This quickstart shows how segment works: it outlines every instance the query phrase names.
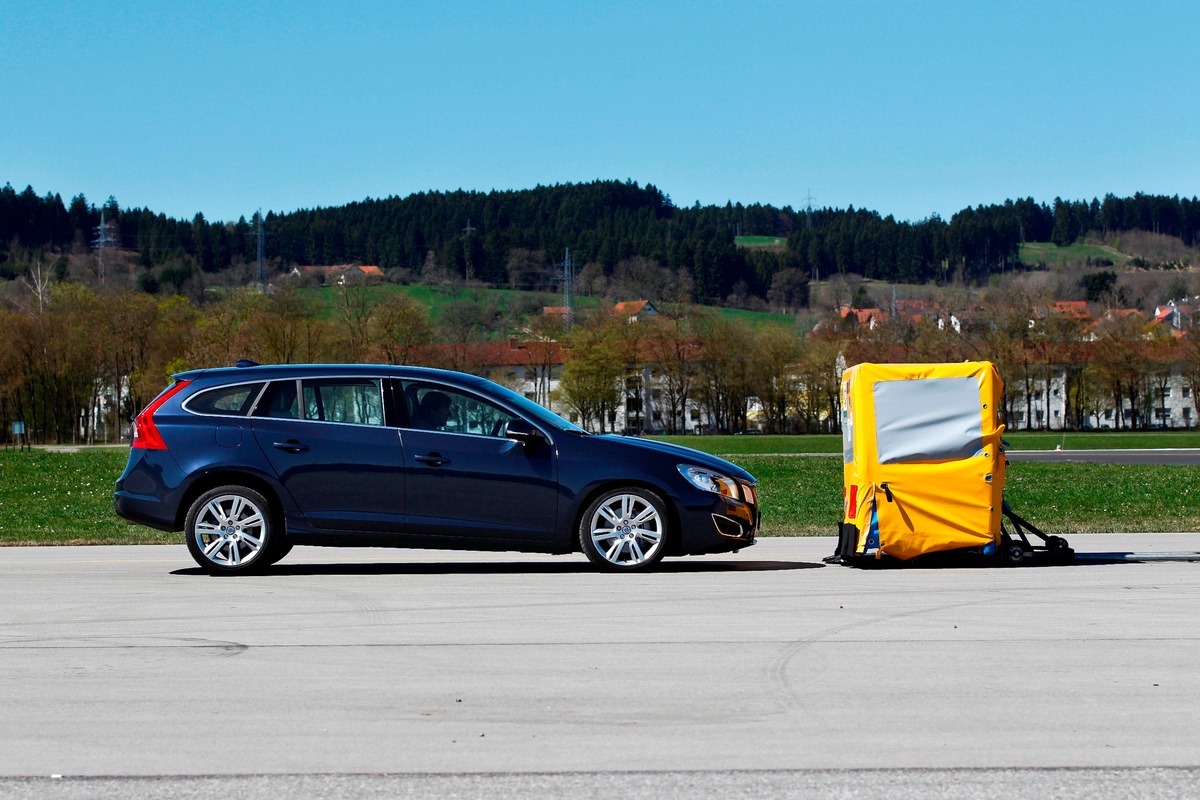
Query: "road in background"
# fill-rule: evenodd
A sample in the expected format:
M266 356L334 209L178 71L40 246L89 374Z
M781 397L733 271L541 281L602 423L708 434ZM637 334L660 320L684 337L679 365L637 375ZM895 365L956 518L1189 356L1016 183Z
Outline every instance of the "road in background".
M1200 465L1200 449L1191 448L1159 449L1061 450L1005 450L1009 460L1059 463L1137 464L1156 465ZM781 457L841 458L842 454L838 453L787 453L717 454L734 462L743 457Z
M1161 449L1065 450L1014 450L1006 451L1008 458L1013 461L1030 461L1060 463L1140 464L1177 465L1200 465L1200 449L1188 448L1165 448Z

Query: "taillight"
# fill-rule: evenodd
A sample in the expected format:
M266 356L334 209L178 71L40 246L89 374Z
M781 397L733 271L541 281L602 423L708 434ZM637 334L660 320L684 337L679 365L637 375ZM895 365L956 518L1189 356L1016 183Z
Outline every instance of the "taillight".
M154 401L135 417L133 425L133 435L131 447L135 449L160 450L166 450L167 447L153 420L153 415L164 403L190 383L190 381L179 381L158 396Z

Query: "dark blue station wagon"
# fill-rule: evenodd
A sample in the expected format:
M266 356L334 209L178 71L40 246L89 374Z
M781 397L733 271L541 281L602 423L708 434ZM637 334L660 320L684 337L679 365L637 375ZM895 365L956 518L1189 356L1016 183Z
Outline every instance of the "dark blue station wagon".
M650 568L664 557L733 551L754 544L759 518L755 478L734 464L688 448L631 437L591 434L514 392L476 376L432 369L365 365L255 365L181 373L137 418L128 465L116 485L115 509L124 519L164 530L182 530L193 559L211 573L235 573L264 568L284 557L294 544L442 548L563 553L581 551L599 568L628 571Z

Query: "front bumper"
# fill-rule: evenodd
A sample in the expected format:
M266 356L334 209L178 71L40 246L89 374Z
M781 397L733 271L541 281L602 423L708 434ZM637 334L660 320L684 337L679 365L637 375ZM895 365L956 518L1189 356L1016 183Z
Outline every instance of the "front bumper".
M725 496L706 493L700 502L683 506L680 513L680 555L693 555L734 551L754 544L762 517L757 506Z

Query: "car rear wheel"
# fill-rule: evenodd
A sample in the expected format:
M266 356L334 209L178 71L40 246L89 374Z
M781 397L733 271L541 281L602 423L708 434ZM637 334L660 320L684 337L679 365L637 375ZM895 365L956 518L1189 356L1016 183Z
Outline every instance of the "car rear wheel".
M242 486L222 486L206 492L194 501L185 520L185 537L190 554L201 567L213 574L243 573L266 567L283 557L290 547L277 525L268 502L259 492Z
M640 488L630 487L608 492L600 496L588 507L581 520L579 535L581 548L591 562L604 569L620 571L633 571L651 568L659 562L665 553L669 531L669 525L665 502L656 493Z

